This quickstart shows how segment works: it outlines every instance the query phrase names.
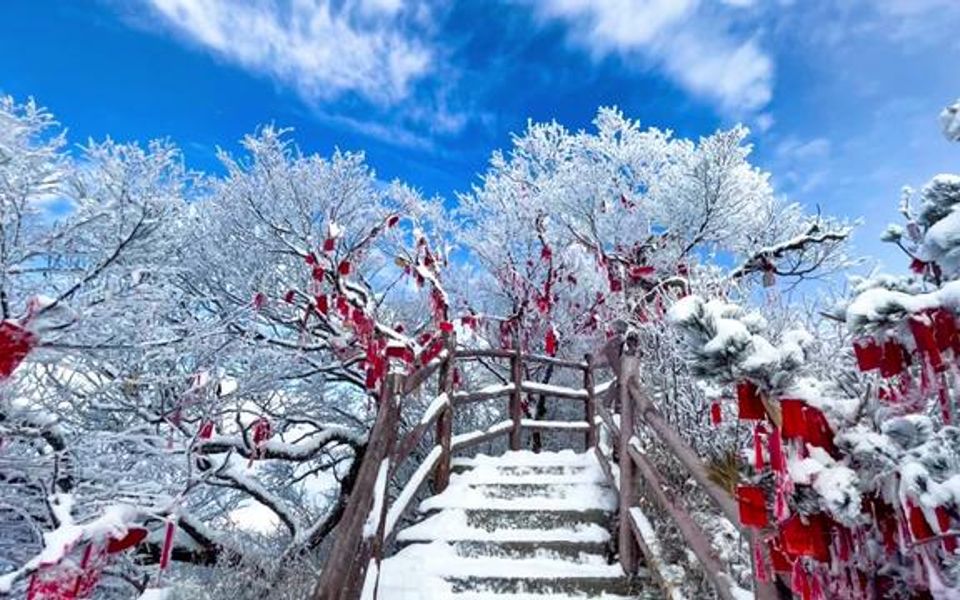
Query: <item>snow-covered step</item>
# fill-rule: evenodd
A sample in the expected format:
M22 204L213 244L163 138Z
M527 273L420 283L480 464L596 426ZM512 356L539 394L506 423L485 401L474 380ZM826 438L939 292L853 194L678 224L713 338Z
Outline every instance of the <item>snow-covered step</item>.
M480 592L462 592L451 595L449 600L583 600L589 598L597 598L601 600L636 600L639 598L649 598L641 594L640 596L634 595L629 596L613 595L604 593L598 596L589 596L581 593L571 594L557 594L553 593L547 594L523 594ZM658 596L648 596L651 598L658 598Z
M604 477L593 453L555 452L510 452L498 457L482 456L454 461L457 472L444 492L423 501L418 508L424 519L398 532L397 541L402 549L381 564L381 597L391 600L525 600L591 598L614 600L656 597L657 586L645 576L626 578L619 564L612 560L609 528L618 497L606 486Z
M651 586L650 581L624 578L622 574L608 577L571 576L559 578L541 577L483 577L447 578L454 592L470 591L475 592L486 592L491 594L490 598L500 599L504 594L533 594L552 597L556 594L573 595L583 598L603 598L613 595L635 599L647 597L657 598L663 595L641 596L643 589L655 589L655 585Z
M606 543L612 538L606 527L595 523L579 523L568 526L548 529L528 528L505 528L494 530L478 527L469 520L468 511L461 509L446 509L400 531L397 537L398 541L404 542L440 540L449 541L458 540L493 541L540 541L547 542L558 541Z
M471 557L490 556L512 558L537 558L542 559L565 560L573 562L584 562L590 560L592 556L606 557L611 548L608 542L556 540L552 541L532 540L520 541L460 540L454 540L448 542L455 550L458 556Z
M524 482L509 484L473 484L461 478L452 482L445 492L422 501L419 508L421 512L450 508L501 510L550 510L563 511L590 510L613 511L617 504L617 498L610 489L592 484L532 484Z

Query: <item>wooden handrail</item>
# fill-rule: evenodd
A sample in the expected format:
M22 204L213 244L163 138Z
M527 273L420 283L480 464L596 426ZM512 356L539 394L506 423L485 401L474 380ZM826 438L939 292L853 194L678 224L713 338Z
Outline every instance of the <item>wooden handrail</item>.
M508 435L511 449L520 450L522 430L526 428L585 431L589 445L594 433L591 400L593 389L573 390L524 381L524 364L528 362L584 371L584 385L593 380L591 363L522 353L518 350L457 350L455 336L449 335L439 356L406 376L391 372L383 386L376 418L342 517L333 532L334 540L313 595L314 600L357 600L365 590L376 596L379 576L379 563L396 532L396 526L420 490L431 480L436 494L448 486L453 453ZM497 389L468 393L453 393L453 366L457 360L474 360L483 357L510 358L512 384ZM454 435L453 430L454 413L458 405L506 396L510 398L509 419L482 430ZM584 422L557 422L523 419L522 396L524 392L585 401ZM400 420L401 398L418 390L436 373L438 382L437 399L411 430L398 439ZM423 442L431 427L435 430L434 444L392 503L387 493L390 482Z
M606 455L597 446L596 453L603 469L612 484L619 487L620 507L618 521L618 543L621 565L629 573L636 569L636 548L645 554L648 565L657 562L643 536L629 515L631 508L638 506L636 494L640 484L636 477L638 472L646 483L646 488L676 524L684 540L697 557L718 595L725 600L736 600L735 581L723 571L706 535L689 514L670 494L663 478L652 462L646 457L634 435L635 425L641 424L648 426L665 447L704 490L729 521L740 529L738 509L733 498L710 479L701 460L652 404L643 396L637 377L639 371L637 358L627 351L622 357L619 366L614 368L618 378L609 391L616 390L621 409L619 425L604 406L596 403L595 394L591 394L600 427L606 428L616 440L614 461L618 463L619 469L616 475ZM754 592L756 600L775 600L778 596L773 582L760 582L755 579ZM670 586L665 577L658 576L668 594ZM754 543L755 531L742 531ZM587 390L593 390L593 386L585 386Z
M334 530L334 541L313 596L320 600L358 600L363 589L377 590L380 560L395 534L397 525L424 485L432 481L434 493L444 490L449 483L452 453L508 435L510 449L520 450L523 429L583 431L587 448L594 448L605 474L618 489L620 504L617 533L620 561L626 573L636 573L641 552L649 565L658 563L632 516L631 509L638 506L639 480L647 481L646 488L676 524L682 536L700 562L722 600L736 599L734 580L724 573L706 535L669 491L664 478L635 442L634 431L639 424L647 427L701 487L732 523L738 524L736 504L729 494L710 480L699 457L682 439L651 402L643 396L637 377L639 363L635 345L608 343L598 358L587 354L583 361L572 361L502 350L457 350L454 336L450 336L440 356L408 375L390 374L384 384L376 417L344 514ZM454 362L484 357L504 358L510 361L510 383L485 390L453 393ZM584 421L557 422L523 419L522 393L532 393L584 401ZM453 434L454 414L460 404L507 397L509 418L483 430ZM406 435L398 436L403 396L420 389L433 375L437 375L437 399ZM524 380L524 364L546 364L583 371L583 389L573 390ZM423 444L429 430L435 430L434 443L392 502L386 491L399 469ZM608 458L598 445L598 425L614 436L613 457ZM614 380L597 386L594 369L610 367L616 375ZM774 586L757 584L754 592L759 600L775 599ZM619 424L600 398L615 398L620 407ZM619 360L611 360L612 350L624 351Z

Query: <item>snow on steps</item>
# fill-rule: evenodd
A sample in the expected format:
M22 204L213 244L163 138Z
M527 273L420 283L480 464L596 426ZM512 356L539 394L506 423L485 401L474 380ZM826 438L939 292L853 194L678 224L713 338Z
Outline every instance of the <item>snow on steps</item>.
M446 491L422 502L419 509L427 518L397 533L401 550L383 562L379 597L388 600L538 600L549 598L604 598L611 600L660 597L656 586L646 577L627 579L618 564L607 561L611 538L607 528L618 499L604 484L604 476L592 453L578 454L569 450L556 453L509 452L499 457L480 456L471 459L455 458L456 471Z

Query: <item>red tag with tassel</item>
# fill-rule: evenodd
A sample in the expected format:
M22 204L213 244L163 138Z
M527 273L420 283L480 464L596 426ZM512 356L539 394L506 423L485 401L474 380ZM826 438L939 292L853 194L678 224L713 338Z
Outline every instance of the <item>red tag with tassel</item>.
M806 523L801 515L795 514L784 521L780 526L781 543L787 553L794 556L805 556L821 562L829 562L828 534L825 524L825 518L820 514L806 516Z
M0 379L8 378L36 344L37 340L34 334L11 321L1 321L0 326Z
M906 356L902 345L897 341L893 339L888 339L883 346L882 358L880 368L881 376L886 377L893 377L903 372L906 367Z
M782 474L786 472L786 463L783 452L782 446L782 442L779 428L774 426L772 431L768 437L768 448L770 459L771 468L777 473Z
M762 440L762 436L766 433L766 429L762 423L755 424L753 435L754 453L754 468L758 473L764 469L764 457Z
M745 485L738 485L736 494L739 508L739 515L741 523L746 526L762 528L768 525L767 511L763 489L759 486Z
M771 560L773 570L778 573L790 573L792 570L793 563L780 546L776 538L771 538L767 540L767 546Z
M881 366L882 354L881 348L874 338L870 338L858 340L853 342L854 353L860 370L865 372L877 369Z
M756 385L749 381L742 381L737 384L738 415L740 420L757 420L766 418L766 412L761 399L759 390Z

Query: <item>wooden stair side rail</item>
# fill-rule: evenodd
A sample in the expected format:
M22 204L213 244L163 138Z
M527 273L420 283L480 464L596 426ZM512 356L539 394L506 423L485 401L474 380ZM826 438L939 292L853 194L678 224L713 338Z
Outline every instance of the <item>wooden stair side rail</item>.
M752 546L756 541L757 535L753 530L740 526L739 510L733 497L717 484L710 479L706 468L700 458L683 440L670 424L642 392L637 377L637 365L632 365L632 370L622 370L620 376L631 400L630 404L635 406L639 417L654 433L661 442L712 500L731 524L747 537ZM754 576L754 591L756 600L776 600L778 596L775 584L771 581L761 582ZM628 452L641 469L638 459L647 460L632 444L628 444ZM678 515L687 515L679 506L671 505L671 517L679 509ZM768 550L762 544L761 551L765 559L769 562ZM653 485L655 495L662 491L659 483ZM695 554L694 541L684 535ZM700 560L707 571L713 569ZM694 530L702 535L702 531L694 525ZM621 440L624 434L621 428Z
M365 577L377 540L373 537L364 537L364 526L373 507L376 483L382 462L392 454L399 418L399 405L397 394L402 385L402 376L390 373L383 385L377 417L371 430L354 487L342 516L334 531L335 539L313 594L314 600L354 600L360 597ZM381 514L380 531L383 526L383 519Z
M453 372L456 355L456 338L452 335L447 344L450 354L440 367L438 380L438 395L446 394L448 401L438 417L436 427L436 442L441 448L441 454L434 475L434 492L439 493L445 490L449 484L451 468L451 443L453 423Z
M646 456L631 445L627 449L629 458L625 461L636 465L644 480L648 483L647 488L657 500L658 504L666 511L677 526L687 545L697 558L703 570L718 596L723 600L737 600L737 596L733 589L735 582L724 570L724 566L717 558L709 541L701 529L692 518L671 496L667 489L666 483Z
M620 434L618 438L618 449L620 476L618 524L618 547L621 566L626 574L631 575L638 571L638 547L635 540L630 522L629 509L638 504L638 489L635 466L627 457L634 426L633 403L630 396L628 387L625 383L624 374L635 372L638 358L625 353L621 359L618 375L619 379L618 392L621 406L620 425Z

